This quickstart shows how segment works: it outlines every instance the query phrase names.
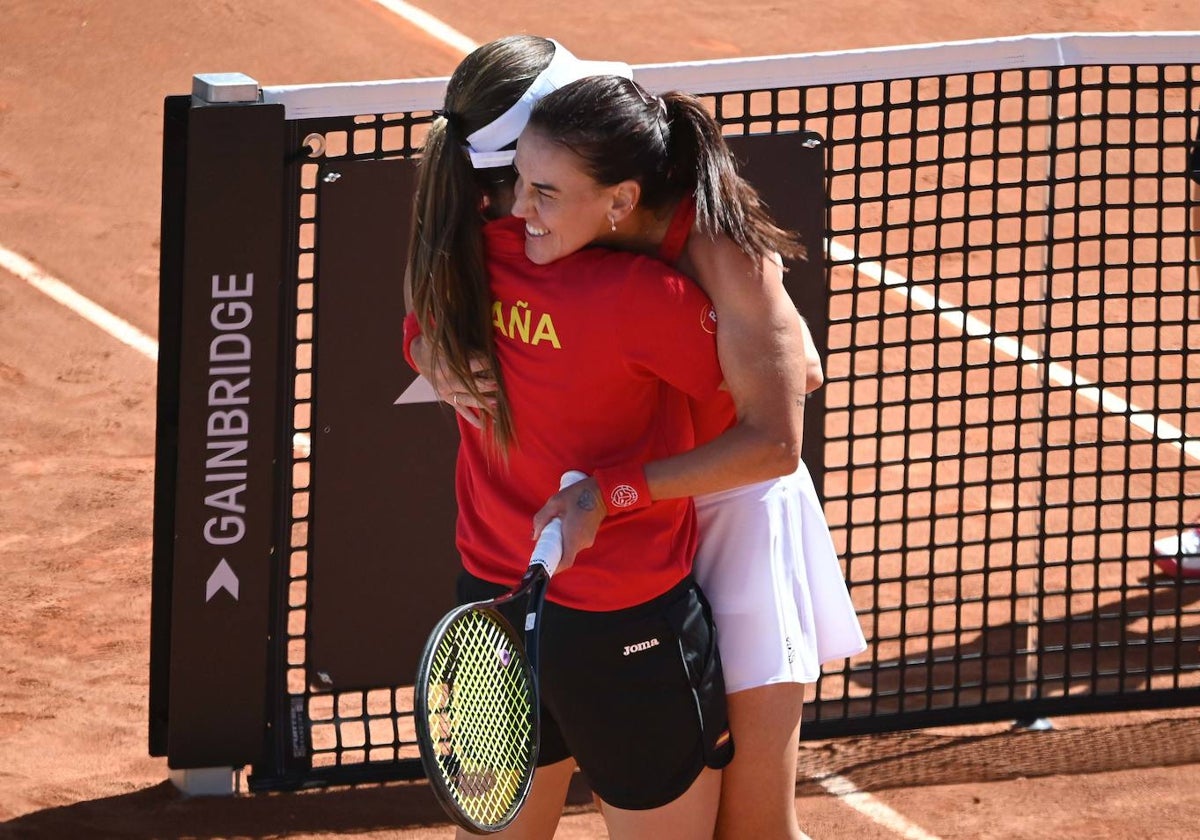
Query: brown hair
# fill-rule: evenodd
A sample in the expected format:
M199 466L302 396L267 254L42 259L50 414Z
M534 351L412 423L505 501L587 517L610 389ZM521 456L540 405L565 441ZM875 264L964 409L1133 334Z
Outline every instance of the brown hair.
M407 270L412 305L435 365L444 364L482 404L486 399L477 387L470 366L471 357L483 355L500 386L495 411L485 413L485 428L501 453L513 438L511 414L502 384L492 330L491 297L483 249L483 206L492 189L513 171L509 168L475 171L465 149L467 136L500 116L518 100L553 57L554 45L550 40L534 36L512 36L482 45L461 61L448 82L443 111L434 119L420 159Z

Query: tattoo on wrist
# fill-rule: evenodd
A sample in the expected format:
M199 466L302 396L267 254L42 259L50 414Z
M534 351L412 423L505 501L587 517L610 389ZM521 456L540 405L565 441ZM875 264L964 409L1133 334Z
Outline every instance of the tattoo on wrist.
M586 511L592 511L596 509L597 505L597 499L594 493L589 490L584 490L577 499L577 507Z

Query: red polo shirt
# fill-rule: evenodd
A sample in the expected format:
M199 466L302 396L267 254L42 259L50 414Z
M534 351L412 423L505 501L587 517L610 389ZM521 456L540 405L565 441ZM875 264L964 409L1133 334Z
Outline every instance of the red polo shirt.
M722 381L707 298L690 281L656 259L600 248L588 248L542 267L531 263L524 255L524 221L511 217L486 224L485 235L497 353L517 435L505 461L495 458L476 429L460 419L461 442L456 475L459 508L457 542L466 569L476 576L502 584L514 584L524 572L532 546L531 517L557 489L561 472L574 468L590 473L601 467L655 460L692 449L695 439L688 399L711 400ZM690 571L697 536L692 500L679 498L605 518L593 547L580 553L572 567L553 577L549 600L584 610L613 610L642 603L666 591Z

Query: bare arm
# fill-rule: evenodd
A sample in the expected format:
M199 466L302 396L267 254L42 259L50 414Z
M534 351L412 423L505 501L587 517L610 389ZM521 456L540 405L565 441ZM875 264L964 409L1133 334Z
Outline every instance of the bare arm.
M711 493L792 473L798 466L801 448L808 359L807 333L782 283L782 266L774 260L751 260L726 237L713 240L695 234L689 239L685 269L711 299L718 314L717 348L722 371L737 412L737 423L716 439L689 452L645 465L647 482L654 500Z
M805 390L807 395L822 387L825 381L823 363L805 319L801 315L800 319L805 347L806 375Z

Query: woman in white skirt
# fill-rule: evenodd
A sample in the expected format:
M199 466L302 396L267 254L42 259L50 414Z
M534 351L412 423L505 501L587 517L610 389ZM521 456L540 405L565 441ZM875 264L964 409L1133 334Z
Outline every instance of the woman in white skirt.
M805 396L823 384L822 364L810 334L784 289L779 253L752 255L745 233L713 232L698 226L695 195L685 195L664 219L661 209L636 207L618 222L604 244L648 250L694 279L712 300L719 355L728 393L693 409L697 448L689 453L649 464L625 464L595 471L592 478L554 496L534 518L535 535L553 516L563 518L564 562L589 545L604 516L661 499L694 496L699 532L694 573L712 608L724 673L735 753L724 773L716 836L718 840L803 837L795 811L796 766L806 684L817 681L823 663L860 653L866 645L811 475L799 457ZM586 112L603 114L603 103L592 100ZM741 183L750 204L758 199L748 184ZM567 103L562 109L567 117L583 103Z

